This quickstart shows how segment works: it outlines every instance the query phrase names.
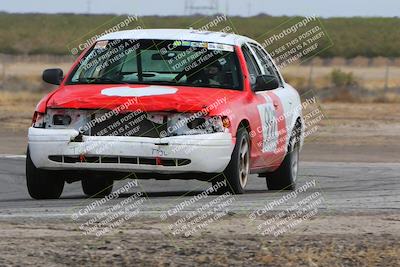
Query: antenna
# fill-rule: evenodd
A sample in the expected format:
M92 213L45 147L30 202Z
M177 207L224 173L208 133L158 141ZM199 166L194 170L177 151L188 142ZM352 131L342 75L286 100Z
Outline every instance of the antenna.
M91 0L87 0L87 14L90 14L91 10Z

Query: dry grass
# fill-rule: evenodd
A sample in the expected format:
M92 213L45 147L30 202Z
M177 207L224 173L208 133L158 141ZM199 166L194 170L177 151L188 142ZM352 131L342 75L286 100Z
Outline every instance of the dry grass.
M384 66L379 67L345 66L314 66L312 72L312 85L316 88L321 88L330 86L330 73L335 69L339 69L346 73L351 72L360 86L369 90L375 91L376 90L383 90L385 86L386 67ZM311 70L311 66L293 65L284 69L283 73L286 78L296 86L302 87L302 83L308 85ZM389 70L388 88L400 87L400 67L392 66Z
M44 94L43 93L21 92L16 92L0 91L0 121L3 129L8 129L16 131L20 130L24 130L28 128L31 122L33 112L37 104Z
M0 91L0 105L3 106L13 106L14 104L18 104L25 103L23 104L36 102L39 100L43 97L43 93L22 92L18 92ZM25 110L26 108L19 105L18 105L14 108L19 108Z
M12 76L21 77L32 76L40 78L42 73L44 69L53 68L61 68L66 73L72 65L72 62L58 63L52 63L30 62L15 62L13 63L2 63L0 66L0 71L5 72L6 76ZM4 68L4 70L1 69Z
M74 224L61 218L59 222L48 223L37 221L34 224L30 222L11 223L1 223L4 235L0 242L0 247L6 248L0 257L0 265L23 265L30 264L42 266L47 265L85 265L108 266L113 265L138 266L281 266L399 266L400 260L400 248L396 234L394 226L384 234L369 233L365 234L354 233L358 230L350 230L334 235L325 233L324 229L333 228L323 224L322 233L310 232L313 228L298 234L292 232L278 238L271 236L262 236L250 230L246 221L242 219L223 220L216 224L210 225L204 233L198 236L186 237L172 237L167 234L168 223L161 223L155 219L133 221L120 227L119 230L98 238L83 235ZM329 220L336 220L332 216Z

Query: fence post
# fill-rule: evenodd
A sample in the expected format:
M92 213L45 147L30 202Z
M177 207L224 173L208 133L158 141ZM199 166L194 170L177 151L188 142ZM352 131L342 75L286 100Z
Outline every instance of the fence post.
M314 63L312 60L311 62L309 75L308 84L308 88L309 90L312 89L313 84L312 83L313 74L314 68Z
M1 55L0 56L0 63L2 71L1 70L2 76L1 74L2 80L1 78L0 88L3 89L5 85L6 75L6 67L5 56Z
M385 72L385 78L384 93L387 93L389 89L389 84L388 86L389 78L389 68L390 62L388 59Z

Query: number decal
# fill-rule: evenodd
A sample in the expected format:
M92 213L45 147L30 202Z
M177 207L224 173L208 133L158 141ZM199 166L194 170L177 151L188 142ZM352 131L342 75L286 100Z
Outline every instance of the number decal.
M264 153L269 152L273 152L277 149L278 141L278 129L277 114L270 97L266 95L262 95L266 99L266 103L258 105L258 109L260 117L263 137L263 141L262 152Z

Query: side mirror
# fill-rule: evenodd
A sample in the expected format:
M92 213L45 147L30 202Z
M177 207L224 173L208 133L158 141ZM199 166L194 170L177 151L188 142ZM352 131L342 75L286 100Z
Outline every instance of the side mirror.
M280 86L277 77L276 77L272 75L261 75L256 78L256 83L254 91L261 91L272 90L277 88Z
M59 85L61 82L63 78L63 72L61 69L56 68L56 69L45 69L42 75L42 79L46 82L50 84Z

